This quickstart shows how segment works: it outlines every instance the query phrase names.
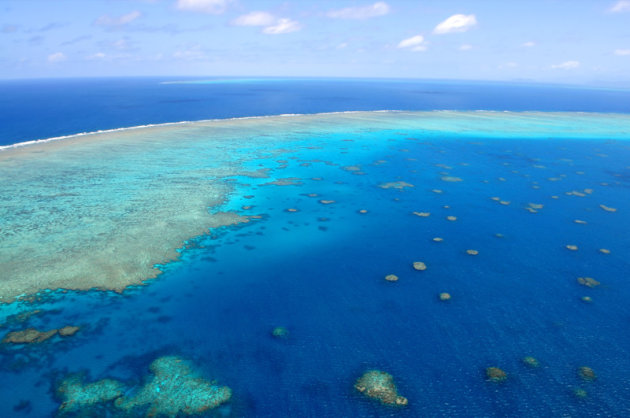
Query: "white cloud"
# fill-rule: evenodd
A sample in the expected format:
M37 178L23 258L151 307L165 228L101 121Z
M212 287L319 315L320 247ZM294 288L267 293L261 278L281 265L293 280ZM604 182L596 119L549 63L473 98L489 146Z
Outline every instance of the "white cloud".
M190 61L197 61L206 60L208 57L205 52L201 48L201 46L197 44L198 45L193 45L185 49L178 50L173 53L172 57L179 60Z
M498 66L499 69L511 68L515 68L519 66L518 65L516 62L507 62Z
M48 62L52 63L56 63L64 61L68 58L67 57L64 53L60 52L55 52L57 53L50 54L47 58Z
M397 44L397 48L408 48L414 51L425 51L427 48L426 44L422 35L417 35L412 37L404 39Z
M537 44L535 42L531 41L526 41L528 42L524 42L521 46L526 47L533 47Z
M609 10L609 11L615 13L626 12L630 11L630 1L628 0L618 0Z
M351 7L329 11L326 15L331 18L350 19L365 19L385 15L389 13L390 9L389 5L385 2L377 2L371 5L362 7Z
M555 64L551 66L551 68L556 69L568 69L566 70L578 68L580 66L580 62L579 61L571 60L572 61L567 61L560 64Z
M301 25L296 21L286 18L280 18L275 25L265 27L262 32L266 34L280 34L289 33L301 30Z
M117 17L113 17L109 15L104 15L100 17L93 23L98 26L111 27L118 27L126 25L130 23L143 15L140 11L135 10L127 14Z
M206 13L213 14L220 14L224 12L230 0L177 0L177 8L181 10Z
M469 44L462 44L458 49L462 51L465 51L473 49L473 46Z
M105 58L106 56L106 54L101 52L98 52L87 57L88 60L100 60Z
M476 18L474 14L468 15L456 14L451 16L436 26L433 32L435 34L442 34L458 32L464 32L468 30L477 24Z
M630 55L630 49L616 49L614 52L615 55L621 56L625 56Z
M233 20L231 23L236 26L271 26L276 22L276 18L271 14L267 12L261 11L254 11L247 14L242 15Z

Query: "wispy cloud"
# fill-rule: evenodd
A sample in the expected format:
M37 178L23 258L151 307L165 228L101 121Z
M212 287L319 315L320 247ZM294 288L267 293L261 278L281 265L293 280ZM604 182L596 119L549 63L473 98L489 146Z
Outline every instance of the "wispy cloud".
M626 12L630 11L630 0L618 0L609 10L609 11L615 13Z
M69 24L65 23L54 22L46 25L36 30L39 32L46 32L52 30L61 28L66 26Z
M461 44L458 49L462 51L467 51L473 49L473 46L469 44Z
M578 68L580 66L580 62L579 61L571 60L572 61L568 61L558 64L551 65L552 70L553 69L564 69L566 70Z
M206 13L211 14L222 14L226 9L230 0L177 0L176 7L181 10Z
M105 58L107 54L100 52L89 55L89 56L86 57L87 60L101 60Z
M174 52L172 56L177 60L190 61L204 61L209 59L209 57L199 44L195 44L178 50Z
M48 55L47 59L49 63L58 63L67 60L67 56L63 53L61 52L57 52L52 54Z
M276 23L276 17L268 12L262 11L255 11L239 16L231 22L232 25L239 26L270 26Z
M413 51L425 51L427 48L423 35L417 35L412 37L404 39L397 44L397 48L405 49L409 49Z
M630 49L616 49L614 52L615 55L621 56L625 56L630 55Z
M8 24L4 24L0 29L0 33L7 34L16 32L18 29L18 25Z
M294 32L298 31L302 28L299 22L286 18L280 18L275 25L265 27L262 31L265 34L282 34Z
M532 41L529 41L525 42L520 46L530 48L535 46L536 44L536 43Z
M385 2L377 2L371 5L360 7L350 7L329 11L326 15L331 18L348 19L366 19L374 17L386 15L390 12L390 6Z
M433 32L435 34L445 34L450 33L463 32L467 31L473 27L478 23L474 14L468 15L456 14L451 16L436 26Z
M62 46L72 45L73 44L83 41L91 39L93 37L90 35L83 35L61 43Z
M109 28L119 28L125 26L142 16L142 12L136 10L131 12L117 17L108 15L104 15L95 20L94 25Z
M299 22L288 18L279 18L270 13L263 11L254 11L249 13L239 16L230 23L234 26L261 26L264 28L260 31L265 34L281 34L294 32L298 31L302 28Z

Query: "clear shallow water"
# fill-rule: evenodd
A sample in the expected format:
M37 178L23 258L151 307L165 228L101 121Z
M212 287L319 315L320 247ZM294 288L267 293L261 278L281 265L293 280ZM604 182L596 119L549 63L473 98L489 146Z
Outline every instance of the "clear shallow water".
M138 388L155 358L171 354L192 360L204 375L232 388L233 399L217 413L230 416L583 416L627 414L630 400L627 321L629 224L627 118L613 115L531 115L496 114L457 114L418 123L419 115L378 114L358 119L350 115L333 116L334 124L306 123L268 141L281 141L282 147L265 148L254 161L236 158L242 170L269 168L269 178L232 177L232 190L224 204L211 209L264 215L262 220L212 231L211 235L190 240L179 261L164 266L165 273L149 283L120 295L97 291L50 294L34 302L2 305L2 316L35 309L44 311L23 323L1 321L6 331L32 326L47 330L69 324L83 326L75 336L27 346L1 346L1 414L8 416L48 416L61 404L53 390L66 373L87 370L91 381L111 376ZM372 367L392 373L400 393L410 399L407 408L391 408L365 398L351 387L361 374ZM498 385L485 380L485 367L498 366L508 372L508 380ZM587 383L576 374L579 366L592 366L599 378ZM594 277L603 284L593 290L576 283L577 276ZM379 183L404 181L416 186L402 190L378 188ZM299 178L302 185L280 186L263 184L281 178ZM269 335L275 326L286 326L291 335L284 341ZM528 354L537 358L542 366L529 370L520 360ZM422 273L412 269L412 261L424 261L429 268ZM453 296L449 303L440 302L436 295L445 291ZM530 203L545 205L536 214L525 210ZM401 277L397 283L385 282L384 275L393 273ZM578 387L589 394L581 400L572 393ZM461 182L443 182L442 176L460 176ZM342 168L359 165L363 176ZM589 305L579 299L587 294L594 299ZM578 252L565 249L567 243L579 246ZM467 248L479 250L477 257L466 254ZM417 217L413 212L431 212L430 217ZM554 135L544 135L555 120ZM617 208L616 212L601 210L600 205ZM504 206L491 197L511 201ZM485 130L468 121L478 120ZM319 199L336 201L325 206ZM209 159L198 165L213 166Z

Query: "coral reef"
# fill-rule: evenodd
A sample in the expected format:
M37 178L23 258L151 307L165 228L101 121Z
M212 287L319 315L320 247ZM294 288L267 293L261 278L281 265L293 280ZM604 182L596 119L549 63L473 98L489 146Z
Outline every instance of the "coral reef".
M596 286L600 285L600 282L590 277L579 277L577 280L578 283L584 286L592 288L596 287Z
M379 187L384 189L388 189L392 188L396 189L401 190L407 187L415 187L414 185L403 181L398 181L396 182L391 182L380 184Z
M393 274L388 274L390 275L385 276L385 280L393 282L398 281L399 277Z
M466 253L469 255L478 255L480 251L472 249L468 249L467 251L466 249Z
M583 399L587 397L588 396L588 392L584 389L580 388L577 388L573 390L573 394L576 398Z
M568 245L566 245L566 247L567 249L572 251L576 251L578 250L578 246L570 244Z
M427 268L426 264L423 262L418 261L413 263L413 267L415 270L422 271L426 270Z
M596 374L592 368L585 366L583 366L578 369L578 375L583 379L587 381L592 381L596 379L597 378Z
M4 337L2 341L3 343L22 344L39 343L47 340L57 334L58 330L54 329L47 331L40 331L34 328L29 328L24 330L18 331L10 332Z
M289 332L287 328L283 327L277 327L272 330L272 336L276 338L284 339L288 338L289 334Z
M617 210L616 208L605 206L607 205L600 204L600 208L604 210L604 211L611 212L616 212Z
M40 331L34 328L30 328L19 331L10 332L3 338L2 343L24 344L39 343L47 340L58 334L61 336L73 336L80 328L77 326L72 326L68 325L58 329L53 329L46 331Z
M445 176L441 177L441 180L447 182L459 182L464 181L459 177L448 176Z
M430 213L428 212L420 212L414 211L413 214L420 217L426 217L430 216Z
M486 373L487 379L493 382L502 382L506 380L507 376L506 372L501 369L497 367L489 367L486 369Z
M149 406L147 415L152 416L166 415L174 418L179 414L198 414L214 408L227 401L231 398L231 389L225 386L219 386L207 381L196 375L188 364L180 358L172 356L160 357L149 366L153 376L135 395L130 397L118 398L115 403L117 407L130 412L139 407Z
M404 406L408 404L407 398L399 395L396 387L393 381L393 377L389 374L385 372L377 370L370 370L365 373L357 381L354 386L357 390L370 398L378 400L383 404Z
M531 356L527 356L522 359L522 361L523 363L528 366L532 368L538 368L540 364L539 365L539 361L535 358Z
M452 216L447 216L446 219L450 221L456 221L457 219L457 217L450 215Z
M121 382L110 379L105 379L90 383L84 383L84 374L73 374L63 381L57 390L58 395L64 400L59 408L59 411L68 412L85 409L95 405L111 401L122 396L124 390L124 386Z
M299 178L291 177L289 178L283 178L262 184L264 186L269 185L284 186L301 185L303 184L300 180Z
M165 356L153 361L149 368L153 375L134 393L128 396L123 396L128 391L124 384L116 380L105 379L85 384L83 374L75 374L70 376L62 382L57 391L63 402L59 408L60 412L71 412L75 411L82 415L88 408L114 401L114 405L118 412L115 416L122 411L127 416L161 416L176 417L182 415L188 415L199 414L214 408L230 400L231 396L231 389L225 386L219 386L202 378L183 359L173 356ZM98 416L111 416L105 413Z
M439 299L442 301L449 301L451 299L451 295L448 293L444 292L439 294Z
M66 326L64 327L59 329L58 332L60 336L71 336L75 334L80 328L81 327L75 326Z

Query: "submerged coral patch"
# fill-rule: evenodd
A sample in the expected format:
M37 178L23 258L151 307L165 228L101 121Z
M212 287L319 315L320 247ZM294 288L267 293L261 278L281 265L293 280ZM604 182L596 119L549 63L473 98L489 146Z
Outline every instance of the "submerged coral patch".
M388 281L392 282L397 281L399 280L398 276L397 276L393 274L390 274L385 276L385 280Z
M143 386L134 391L129 390L121 381L105 379L90 383L84 383L84 376L80 374L71 375L59 385L57 392L63 401L59 409L62 413L75 411L81 415L90 407L114 401L115 408L123 411L130 416L163 416L174 417L182 415L201 414L231 400L231 389L225 386L220 386L203 378L183 359L173 356L165 356L153 361L149 367L152 374ZM117 411L110 411L116 415Z
M592 381L596 379L597 378L596 374L592 368L585 366L581 366L578 370L578 375L584 380L588 381Z
M539 361L535 358L531 356L527 356L522 359L522 362L529 367L533 368L537 368L540 366Z
M600 285L600 282L590 277L579 277L577 280L578 283L584 286L592 288Z
M356 382L354 388L368 397L379 401L384 404L403 406L408 404L407 398L399 395L393 380L393 376L383 371L375 370L370 370L363 374Z
M426 270L427 268L426 264L423 262L418 261L413 263L413 267L415 270L422 271Z
M289 330L284 327L280 326L274 328L271 333L274 338L284 339L288 338L289 334Z
M59 412L84 412L86 409L98 404L109 402L122 396L125 388L123 383L116 380L109 379L105 379L90 383L84 383L85 376L82 374L73 374L66 378L57 389L57 393L62 399L62 403L59 408Z
M600 203L600 208L604 210L604 211L611 212L615 212L618 210L615 208L611 207L601 204Z
M167 416L174 417L180 414L190 415L199 414L212 409L230 400L232 392L230 388L212 383L199 376L185 360L172 356L166 356L155 360L150 367L153 376L134 394L116 399L115 403L116 407L128 412L146 409L147 416Z
M395 182L391 182L380 184L379 187L384 189L388 189L392 188L395 189L402 190L405 188L411 188L415 187L414 185L403 181L399 181Z
M497 367L488 367L486 370L486 376L488 380L494 382L499 383L505 381L507 378L507 373L501 369Z
M40 331L34 328L30 328L20 331L9 332L2 340L3 343L22 344L40 343L49 339L57 334L58 330L54 329L47 331Z

